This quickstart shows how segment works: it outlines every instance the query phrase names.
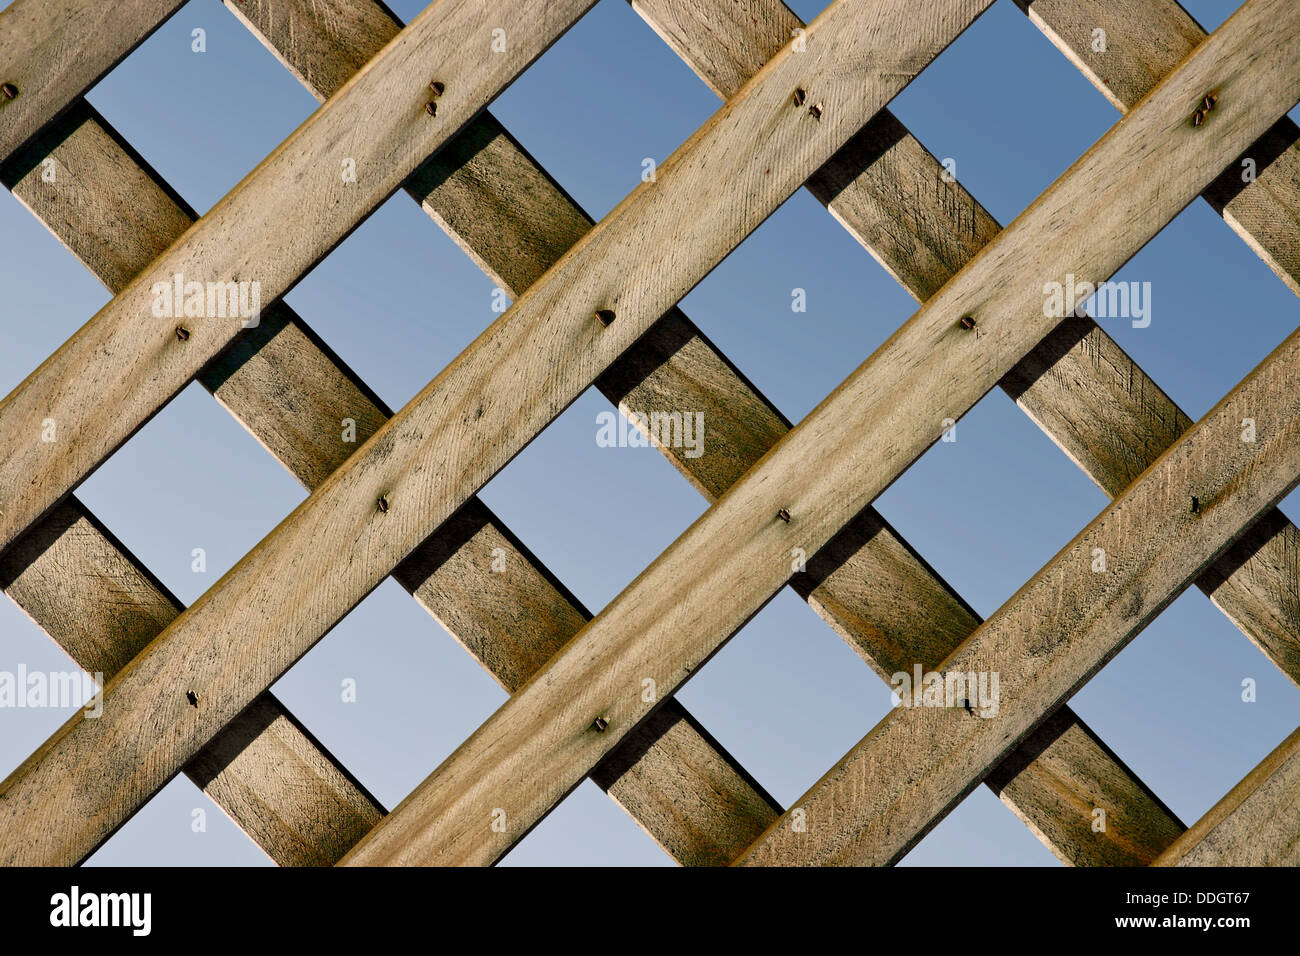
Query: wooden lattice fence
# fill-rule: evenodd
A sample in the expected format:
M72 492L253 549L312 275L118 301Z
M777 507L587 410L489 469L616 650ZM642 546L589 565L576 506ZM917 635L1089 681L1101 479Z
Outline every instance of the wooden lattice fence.
M405 28L376 0L229 0L228 5L324 104L201 220L81 96L182 4L180 0L17 0L0 14L0 171L8 187L115 295L110 302L0 404L0 584L83 669L108 675L101 719L73 718L0 785L0 863L79 863L182 769L279 864L493 863L589 775L682 864L894 863L982 780L1066 863L1295 863L1300 831L1300 731L1293 735L1189 830L1063 702L1192 581L1293 681L1300 682L1300 538L1274 505L1300 478L1300 334L1291 337L1199 422L1193 423L1088 316L1044 316L1043 283L1074 275L1104 282L1198 194L1300 295L1300 130L1284 115L1300 98L1300 3L1251 0L1209 38L1173 0L1034 0L1025 11L1126 116L1005 229L883 108L993 0L837 0L806 27L778 0L635 0L635 8L726 104L605 219L595 224L483 108L593 4L585 0L439 0ZM896 708L790 809L781 808L670 694L782 586L791 585L882 676L922 668L1001 675L1003 702L992 720L962 708ZM475 495L478 489L591 384L622 408L699 408L710 424L709 454L662 450L712 506L595 619ZM675 303L803 184L921 302L920 310L805 420L793 427L708 340ZM267 690L271 684L390 573L513 694L506 704L388 815ZM992 617L983 622L870 506L873 499L994 385L999 385L1114 501ZM312 494L194 605L186 609L76 500L73 489L195 376ZM279 297L400 186L517 301L403 409L390 411ZM219 283L257 281L267 307L256 329L236 317L180 320L152 309L155 285L179 274ZM498 547L511 554L513 574L485 574ZM340 420L356 421L360 447L338 441ZM510 22L509 41L490 49L498 15ZM343 156L367 174L340 184ZM41 443L42 422L54 418L62 439ZM1109 37L1104 61L1092 49L1096 28ZM62 172L55 188L40 176L49 160ZM1097 547L1109 556L1105 575L1090 568ZM1256 441L1239 440L1244 417L1256 422Z

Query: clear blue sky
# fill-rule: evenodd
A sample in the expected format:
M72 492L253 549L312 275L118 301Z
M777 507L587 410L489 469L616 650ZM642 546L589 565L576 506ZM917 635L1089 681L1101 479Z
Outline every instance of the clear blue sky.
M1074 699L1073 707L1189 825L1300 723L1300 693L1194 588L1165 612ZM799 420L915 310L915 303L809 195L800 191L684 300L684 310L791 420ZM380 587L273 687L282 700L388 808L395 805L506 699L496 683L391 580ZM1104 495L997 389L960 422L956 444L937 444L876 503L880 511L982 615L989 615L1105 505ZM1001 0L890 106L935 156L956 158L958 179L1002 222L1009 222L1110 127L1119 115L1009 0ZM662 160L720 104L625 2L603 0L491 107L495 115L595 218L638 184L644 157ZM90 93L89 99L196 209L206 211L316 107L315 99L218 3L189 4ZM87 481L78 495L183 601L192 602L281 520L306 493L200 386L192 385ZM490 322L493 284L403 193L398 193L290 293L287 300L393 408L403 405ZM594 391L585 395L482 491L482 497L591 609L598 611L703 511L705 502L654 449L596 447L596 416L609 405ZM682 691L682 700L783 804L789 806L888 711L890 691L807 606L787 591L772 602ZM1153 319L1148 329L1110 320L1104 327L1194 418L1201 415L1300 323L1297 299L1202 201L1195 202L1123 269L1118 278L1153 283ZM0 395L8 392L109 299L107 292L8 194L0 198L0 279L7 293L0 317ZM259 864L267 860L185 777L175 779L92 858L92 863ZM665 864L671 861L595 785L586 782L507 857L505 864ZM1056 864L1055 859L989 791L979 788L907 857L905 864ZM10 601L0 602L0 670L66 670L69 661ZM0 774L7 774L68 717L59 710L0 710ZM1208 30L1219 26L1236 4L1201 0L1187 6ZM791 289L807 289L807 313L791 313ZM400 0L390 5L408 22L423 4ZM207 30L207 53L190 52L193 28ZM1240 701L1244 677L1258 681L1258 702ZM206 549L207 573L191 572L191 549ZM357 680L358 702L340 701L343 679ZM193 809L207 809L207 832L191 832ZM820 12L816 0L794 4L805 20Z

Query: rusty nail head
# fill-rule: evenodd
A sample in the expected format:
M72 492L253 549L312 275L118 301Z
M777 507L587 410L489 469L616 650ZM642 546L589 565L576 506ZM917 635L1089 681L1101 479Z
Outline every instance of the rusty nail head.
M791 517L789 510L785 508L781 508L777 513L777 517L785 523L790 523Z
M606 327L610 326L616 317L614 311L607 309L598 309L595 314L596 316L602 323Z
M379 512L386 514L389 510L389 503L386 495L381 495L378 499L377 503Z
M809 112L815 119L820 120L823 110L822 104L817 104L809 108Z
M445 86L442 82L436 81L432 81L429 86L429 88L434 97L438 97L442 95L445 90Z
M183 342L189 339L190 335L189 330L182 326L177 326L175 332L177 339Z
M18 94L18 89L11 83L5 83L0 87L0 91L6 99L14 99Z
M609 727L609 722L607 718L603 716L598 716L593 722L593 728L598 732L603 732Z
M797 88L794 92L793 100L796 107L801 107L804 103L806 99L806 91L802 88Z
M974 318L970 316L963 316L960 321L960 324L963 329L970 330L976 328L976 322Z
M1207 94L1204 99L1202 105L1203 110L1207 112L1213 109L1217 101L1213 95Z
M1195 127L1200 127L1204 123L1205 115L1202 110L1198 109L1193 113L1192 120L1192 125Z
M199 699L197 694L194 691L190 690L186 694L186 698L191 706L197 707Z
M436 103L431 101L426 104L425 110L429 116L435 116L437 110Z

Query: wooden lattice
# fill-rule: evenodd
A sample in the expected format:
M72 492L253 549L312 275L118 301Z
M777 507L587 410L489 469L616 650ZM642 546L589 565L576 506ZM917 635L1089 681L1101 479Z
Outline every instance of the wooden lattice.
M500 0L439 0L404 29L377 0L227 0L232 9L324 105L201 220L81 97L86 90L181 5L181 0L17 0L0 14L0 155L5 183L116 296L0 405L0 584L83 669L108 675L101 719L73 718L0 786L0 863L71 864L81 861L181 769L280 864L493 863L589 774L681 864L893 863L982 780L1066 863L1295 863L1300 842L1300 730L1188 830L1063 702L1193 580L1290 679L1300 683L1299 536L1274 505L1300 478L1300 334L1293 335L1199 422L1193 423L1089 317L1045 318L1042 286L1071 274L1104 281L1199 193L1300 295L1300 130L1284 116L1300 97L1300 3L1250 0L1209 39L1174 0L1025 0L1026 12L1126 116L1004 230L884 107L993 0L837 0L807 28L778 0L636 0L635 8L726 103L641 186L595 225L483 108L592 5L592 0L510 0L508 42L488 53ZM259 281L264 303L278 299L400 185L517 301L409 404L395 415L280 301L247 331L239 318L183 321L153 314L151 287L179 273L209 281ZM712 504L706 513L595 619L482 503L475 492L590 384L623 408L702 409L712 438L708 455L663 451ZM1000 673L1003 700L995 720L958 708L896 708L792 808L784 811L670 694L773 595L788 583L883 677L914 668ZM793 428L674 304L802 184L922 303L920 310L805 420ZM381 808L266 689L390 573L514 695L391 814ZM981 621L869 504L993 385L999 384L1114 501L988 621ZM312 494L191 608L181 605L70 492L195 376ZM485 574L498 547L511 554L511 574ZM361 447L338 441L340 420L355 420ZM339 183L341 157L367 172L354 183ZM59 443L38 440L47 418L59 422ZM40 175L49 159L64 173L54 189ZM1242 418L1255 419L1258 440L1240 441ZM1103 61L1091 43L1097 27L1110 38ZM1109 555L1106 574L1092 571L1094 548ZM790 561L796 548L812 556L802 573Z

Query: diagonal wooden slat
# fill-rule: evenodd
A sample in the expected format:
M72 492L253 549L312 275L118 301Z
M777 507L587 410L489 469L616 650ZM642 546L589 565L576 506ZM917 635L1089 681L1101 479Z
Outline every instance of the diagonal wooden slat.
M1289 736L1220 801L1154 862L1158 866L1295 866L1300 864L1300 732L1299 728Z
M1174 0L1017 0L1017 5L1118 109L1127 112L1207 36L1203 28ZM1255 179L1247 181L1241 161L1235 161L1203 192L1203 197L1291 289L1300 296L1300 192L1300 127L1284 116L1241 155L1255 160ZM1105 50L1095 49L1094 30L1105 30Z
M987 0L944 3L918 18L914 5L891 0L872 18L856 18L856 6L839 0L809 29L821 31L822 43L797 59L779 54L756 82L725 106L660 167L659 182L635 191L401 412L384 426L269 536L107 685L105 717L67 725L0 787L6 826L0 836L0 860L75 860L154 792L172 771L292 663L580 392L654 321L796 189L806 176L981 12ZM96 788L79 791L58 768L66 759L98 766ZM820 118L792 103L791 90L802 83L824 108ZM648 261L638 253L647 246L670 248L675 252L664 260ZM195 692L208 706L190 707L180 686ZM608 327L595 309L618 310ZM355 79L323 111L358 88ZM738 187L747 201L730 203Z
M943 664L946 669L970 673L1000 672L1001 686L1011 688L993 719L981 719L960 708L901 708L894 710L798 802L805 828L799 833L780 820L740 859L745 864L888 864L896 861L995 766L1003 754L1084 683L1190 584L1196 573L1300 480L1300 334L1299 329L1049 562ZM1284 789L1295 782L1285 746L1246 788ZM1266 421L1266 435L1254 444L1240 440L1240 418L1253 412ZM1089 565L1097 547L1108 555L1108 572L1096 575ZM1241 809L1246 795L1239 792L1232 800ZM1254 804L1241 817L1256 818Z
M0 174L17 196L112 290L117 292L193 221L194 213L84 100L22 151ZM396 578L510 690L517 688L591 616L478 499L474 499L396 571ZM283 303L199 376L201 382L310 489L321 482L357 446L340 441L343 419L355 421L358 440L368 438L392 413ZM25 538L40 545L22 550L8 593L73 656L86 644L112 659L113 667L87 667L113 674L175 617L180 608L124 550L59 517L63 505ZM686 864L726 863L761 831L781 809L679 705L667 709L660 738L641 746L640 773L627 779L606 776L602 783L674 858ZM222 803L269 854L280 864L332 863L379 818L369 802L350 807L312 776L282 784L305 809L270 813L259 789L275 797L281 772L265 786L251 785ZM247 750L231 767L275 766L255 756L282 736L287 715L256 736L228 729L206 749L232 755L232 739ZM508 573L489 573L497 547L511 556ZM122 578L132 599L121 601L119 584L107 596L95 586ZM53 185L40 176L46 157L60 170ZM301 820L313 825L286 838L283 824ZM212 789L231 779L229 771L212 779L208 795L223 797ZM284 766L311 770L319 761L295 760ZM315 828L331 837L313 846ZM262 834L255 829L264 821L279 825Z
M344 863L491 862L532 826L600 757L647 714L626 687L631 675L647 675L675 689L789 578L785 557L794 545L816 550L937 438L939 421L962 414L1055 324L1043 314L1042 281L1067 274L1108 277L1186 204L1222 166L1300 96L1293 68L1300 60L1300 12L1276 0L1252 0L1069 170L688 531L345 858ZM1221 89L1215 137L1191 124L1186 107L1200 101L1205 89ZM487 800L507 809L506 833L495 833L477 825ZM608 715L603 734L589 724L591 712Z
M999 231L1000 226L958 182L945 182L941 165L893 116L884 110L809 181L808 189L918 301L925 301ZM998 383L1094 482L1113 498L1156 459L1192 421L1091 318L1070 317ZM1300 684L1300 597L1290 572L1300 551L1300 533L1279 511L1272 512L1197 584L1294 683ZM724 95L744 84L773 48L803 24L780 0L740 7L703 0L636 0L634 7L713 89ZM1264 207L1251 221L1279 262L1300 245L1300 167L1290 154L1269 165L1262 156L1280 153L1265 147L1290 120L1283 118L1253 148L1268 176L1248 189L1253 207ZM1108 64L1130 57L1129 37L1149 37L1149 27L1137 25L1144 12L1131 4L1104 4L1106 11L1128 9L1124 24L1110 23L1116 42L1104 58ZM1071 36L1090 44L1096 10L1092 4L1072 18ZM1206 198L1243 186L1235 160L1205 193ZM1074 0L1052 0L1049 10L1067 9ZM1164 56L1162 75L1178 61ZM944 644L940 658L956 645Z
M518 295L592 226L589 218L486 111L409 179L406 189L503 289ZM882 676L938 664L980 621L872 508L866 511L794 586ZM999 786L1000 795L1063 861L1096 865L1147 864L1183 830L1181 823L1068 709L1058 727L1059 745L1044 747L1019 763L1021 773ZM709 452L691 459L679 449L663 448L670 461L712 502L789 430L789 423L737 372L680 310L674 308L596 382L602 393L625 409L690 409L702 411L709 426ZM389 39L400 26L372 0L256 0L227 6L321 99L346 82L348 70ZM889 174L938 165L884 110L812 178L815 184L866 156L888 157ZM964 232L935 228L934 248L943 251L950 235L955 246L941 256L944 262L963 263L976 248ZM715 17L704 37L724 36L733 27L753 30L767 11L753 7L724 30ZM1115 825L1102 835L1094 832L1092 811L1103 806ZM998 229L972 199L969 204L980 216L979 243ZM855 202L848 211L861 224L863 204ZM678 800L680 819L699 819ZM663 3L641 13L663 16ZM908 274L933 276L935 266ZM916 197L921 215L929 209Z
M1078 368L1059 368L1040 379L1048 388L1026 389L1035 370L1030 366L1003 383L1030 415L1054 436L1080 432L1073 441L1058 441L1104 490L1113 496L1187 428L1191 421L1108 339L1081 325L1061 333L1058 348L1076 351L1104 374L1095 376L1104 387L1083 391L1075 402L1058 402L1055 395L1078 378ZM1175 0L1016 0L1042 30L1120 110L1127 111L1207 35ZM1300 532L1277 511L1265 517L1197 586L1295 683L1300 684L1300 599L1292 570L1300 553ZM1254 163L1255 179L1247 183L1241 157L1236 157L1201 195L1294 292L1300 296L1300 128L1285 115L1243 152ZM1136 404L1142 431L1125 430L1108 411ZM1105 30L1106 51L1093 49L1095 29Z
M8 160L20 146L61 113L180 8L185 0L119 0L110 4L96 0L14 0L0 12L0 83L10 85L15 95L0 97L0 164Z
M186 765L183 772L233 819L266 854L279 865L330 865L383 817L383 807L267 692ZM184 608L73 496L0 557L0 586L85 672L112 677Z
M0 403L0 431L13 436L0 451L0 550L50 508L150 417L240 332L241 317L178 321L156 306L155 284L181 276L188 282L259 282L261 302L273 303L393 192L415 167L451 136L589 8L593 0L519 0L512 34L503 53L491 53L490 3L437 0L195 225ZM54 454L31 426L52 417L67 439ZM446 84L434 117L426 113L432 81ZM350 158L361 172L354 184L342 181L339 169Z

